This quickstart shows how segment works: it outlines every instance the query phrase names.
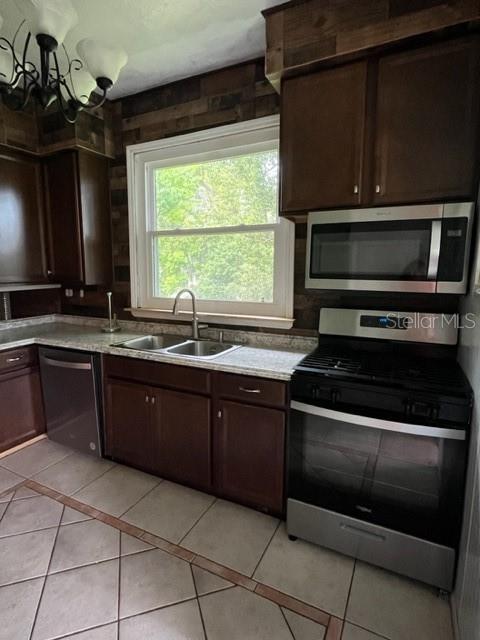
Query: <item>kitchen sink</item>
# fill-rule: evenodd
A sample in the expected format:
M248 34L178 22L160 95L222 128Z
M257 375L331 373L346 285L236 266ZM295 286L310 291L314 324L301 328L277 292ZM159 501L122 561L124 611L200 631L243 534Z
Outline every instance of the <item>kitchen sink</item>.
M147 351L161 351L167 348L184 343L187 339L183 336L173 335L169 335L150 335L132 339L123 342L116 345L117 346L138 350Z
M218 356L239 348L239 345L234 345L215 341L205 340L189 340L176 346L172 346L166 349L165 352L172 355L179 355L187 357L203 359L212 359Z
M205 340L192 340L179 335L151 335L130 339L115 345L120 347L143 351L156 352L193 358L204 359L212 359L220 355L238 348L240 346L215 341Z

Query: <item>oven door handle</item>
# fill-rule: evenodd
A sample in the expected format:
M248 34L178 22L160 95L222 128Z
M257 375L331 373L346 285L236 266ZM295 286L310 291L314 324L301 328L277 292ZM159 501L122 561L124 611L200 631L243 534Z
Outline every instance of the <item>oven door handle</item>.
M374 418L366 416L351 414L316 406L310 405L295 401L291 401L290 408L299 412L332 420L344 422L364 427L420 436L454 440L466 440L466 431L462 430L452 429L405 423Z

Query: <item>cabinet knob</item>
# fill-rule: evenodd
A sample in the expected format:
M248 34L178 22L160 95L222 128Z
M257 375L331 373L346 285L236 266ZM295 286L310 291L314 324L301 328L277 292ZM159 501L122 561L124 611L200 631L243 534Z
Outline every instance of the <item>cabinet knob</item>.
M149 397L147 394L145 397L145 402L148 403L149 403Z
M151 404L154 405L156 400L155 396L152 396L151 399Z
M353 189L353 193L356 194L360 193L359 192L359 186L356 184L355 184Z
M378 183L375 187L375 193L379 194L380 192L381 194L381 187Z

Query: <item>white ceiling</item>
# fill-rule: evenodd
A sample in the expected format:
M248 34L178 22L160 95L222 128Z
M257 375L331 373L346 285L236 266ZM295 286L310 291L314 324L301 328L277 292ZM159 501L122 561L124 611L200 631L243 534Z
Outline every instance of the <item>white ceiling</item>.
M76 44L81 38L88 37L123 47L129 56L128 64L123 70L117 83L109 94L109 98L116 98L180 79L263 55L265 50L265 25L261 10L282 3L282 0L72 0L79 16L78 24L69 34L65 42L69 52L74 53ZM15 0L0 0L0 12L5 20L1 35L12 36L21 19Z

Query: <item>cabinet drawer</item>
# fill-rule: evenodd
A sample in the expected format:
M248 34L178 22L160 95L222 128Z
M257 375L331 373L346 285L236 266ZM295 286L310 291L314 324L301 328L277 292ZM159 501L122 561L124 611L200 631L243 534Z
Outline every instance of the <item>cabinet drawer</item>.
M0 373L4 373L16 369L36 365L37 363L37 351L35 347L24 347L0 352Z
M286 404L286 386L284 383L255 377L231 374L219 374L217 380L216 388L219 395L253 403L283 406Z
M143 383L155 386L170 387L200 393L210 393L210 372L195 368L148 361L138 359L113 356L105 356L104 361L104 377L114 377Z

